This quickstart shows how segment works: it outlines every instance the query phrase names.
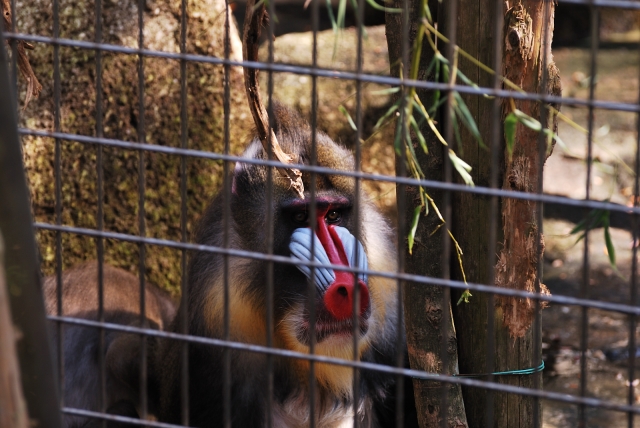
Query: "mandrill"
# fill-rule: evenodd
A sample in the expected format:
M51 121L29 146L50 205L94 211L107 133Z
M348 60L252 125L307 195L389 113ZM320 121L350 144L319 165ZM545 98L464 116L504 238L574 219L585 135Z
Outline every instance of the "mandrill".
M315 201L309 195L311 173L303 172L306 196L302 200L274 170L271 200L267 199L267 167L242 161L236 164L231 181L231 212L228 235L229 248L268 254L267 230L274 228L273 254L291 257L300 263L273 263L274 315L273 343L276 348L309 353L312 334L310 312L315 314L315 354L350 360L354 357L353 319L357 317L357 355L360 361L394 365L398 333L402 334L401 316L398 312L395 280L366 274L365 270L393 272L395 268L394 236L387 224L363 194L356 195L355 179L339 175L340 171L354 171L354 160L351 154L322 133L316 132L317 166L333 168L337 174L316 174ZM297 427L310 426L310 406L314 406L315 427L347 427L357 420L360 427L387 427L395 389L392 375L362 370L359 377L357 404L353 395L353 370L348 367L316 363L314 401L310 402L310 373L308 360L273 356L273 407L269 413L267 355L231 349L231 355L231 424L236 427L267 427L270 414L272 427ZM230 340L265 346L267 338L266 316L268 261L228 256ZM224 338L224 255L197 251L190 260L187 307L180 307L172 328L180 333L181 312L187 310L189 335ZM219 427L223 420L223 348L190 342L188 351L189 424L198 427ZM181 421L181 342L165 340L158 355L161 378L160 420L177 423ZM294 162L308 165L312 156L312 128L298 114L277 103L273 107L275 134L284 152L293 156ZM201 219L195 234L196 244L223 247L223 197L221 193L212 202ZM256 136L243 155L245 159L266 160L267 155ZM358 272L336 270L326 267L310 268L309 262L347 266ZM315 297L309 302L309 281L315 285ZM267 210L272 210L272 224L267 224ZM315 212L315 231L311 230L310 219ZM359 240L355 237L358 224L361 230Z

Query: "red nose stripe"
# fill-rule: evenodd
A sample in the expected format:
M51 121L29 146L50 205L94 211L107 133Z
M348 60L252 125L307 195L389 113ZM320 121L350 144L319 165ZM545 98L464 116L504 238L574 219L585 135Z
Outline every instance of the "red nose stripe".
M336 279L325 292L324 301L325 306L330 313L338 320L344 320L352 317L352 313L354 293L354 274L344 271L335 271ZM317 235L326 252L330 262L337 265L349 266L349 262L346 255L343 244L333 224L328 227L324 219L331 206L317 211ZM369 307L369 293L366 284L359 280L358 282L360 301L360 315L363 315Z

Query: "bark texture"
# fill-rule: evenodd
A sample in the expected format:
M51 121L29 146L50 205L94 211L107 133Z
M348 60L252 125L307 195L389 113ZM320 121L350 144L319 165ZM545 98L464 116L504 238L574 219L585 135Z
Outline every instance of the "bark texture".
M180 61L155 57L144 58L144 115L139 106L138 56L113 52L102 52L102 135L107 138L173 147L181 147L181 106ZM188 148L224 152L224 66L189 61L186 65ZM61 81L60 131L89 136L98 136L96 51L64 47L59 49ZM146 152L144 156L144 200L145 236L181 241L180 156ZM61 146L62 224L94 229L98 226L97 167L97 147L63 139ZM104 166L104 230L139 235L138 165L140 152L105 146L103 150ZM25 160L35 220L55 224L54 139L28 136L23 138ZM224 0L188 0L186 52L224 58ZM144 2L144 48L180 53L181 28L180 1L157 0ZM53 46L36 43L29 59L44 88L40 98L30 103L22 117L22 126L53 132L56 107L54 101ZM187 222L189 230L221 183L222 163L217 161L187 158ZM115 1L105 0L99 18L102 25L102 41L120 46L138 48L138 0ZM96 3L88 0L61 0L60 5L60 37L85 41L96 41ZM148 280L177 293L180 283L180 251L162 247L146 245L145 267ZM231 153L240 154L251 129L240 67L232 67L230 75L231 95L230 103ZM17 0L18 32L52 36L52 7L50 2L38 0ZM93 238L63 234L64 269L96 256L96 244ZM105 244L105 258L108 263L136 272L139 264L139 250L136 244L107 240ZM45 274L53 273L55 262L55 233L39 231L38 239ZM232 60L242 60L240 37L232 21L230 55Z
M551 54L554 6L553 2L528 1L524 0L507 10L505 17L503 75L527 92L560 95L560 79ZM505 198L502 206L504 242L496 267L496 284L503 287L548 293L547 289L540 281L537 270L544 248L544 242L539 231L537 206L535 202ZM546 143L546 138L542 139L540 133L520 124L516 128L515 143L512 156L507 155L506 167L502 189L533 193L540 192L542 166L540 160L540 143ZM502 309L503 321L513 338L523 337L528 331L535 316L535 303L528 299L500 297L497 305ZM541 112L540 103L528 100L514 101L515 107L534 118L540 118ZM504 103L504 116L512 111L512 105L508 101ZM557 127L554 117L548 127L556 131ZM548 150L545 159L552 152Z
M417 283L407 282L403 284L404 315L410 364L411 368L433 373L452 375L458 372L457 344L449 302L445 300L444 287ZM467 427L464 405L460 385L413 379L418 419L421 427ZM438 228L440 221L432 209L429 215L421 218L419 222L412 254L408 253L407 230L399 230L398 238L402 245L405 261L405 272L431 277L442 278L444 273L441 264L444 227ZM444 156L443 146L425 124L423 132L426 137L429 153L425 154L416 141L407 142L414 145L418 161L428 180L442 180ZM403 18L401 14L386 14L386 29L392 75L399 76L402 65L402 50ZM398 218L404 217L404 225L411 224L414 210L420 203L418 189L410 186L397 186L398 200L406 199L406 207L399 207ZM420 22L418 20L421 1L413 0L409 2L409 46L412 46ZM433 80L435 76L426 74L427 67L433 54L425 40L418 79L423 80ZM443 207L443 193L429 189L428 192L438 206ZM432 105L432 94L425 91L417 91L424 105ZM396 172L402 173L402 158L396 157ZM390 7L401 8L404 2L398 0L388 3ZM446 397L447 409L442 409L443 393ZM430 2L435 17L437 2Z
M535 0L521 0L506 11L503 35L503 75L529 93L552 93L560 96L560 85L556 67L553 63L551 52L555 3ZM540 280L537 270L545 247L540 231L538 205L534 202L504 198L502 202L502 215L504 240L495 269L495 282L497 286L549 293ZM541 338L540 323L534 323L538 306L532 300L496 296L495 320L496 326L496 370L512 370L538 366L541 361L541 347L533 341ZM512 156L505 154L506 162L503 180L503 189L535 193L540 191L543 162L550 153L546 146L540 147L548 141L537 132L518 124L515 136L515 143ZM496 425L522 428L531 427L541 420L540 402L531 397L496 393ZM541 387L542 373L525 376L503 376L497 379L502 383L530 388ZM514 101L515 107L537 120L546 111L538 101ZM512 109L511 100L504 100L503 111L505 117ZM555 131L556 126L552 118L547 126ZM547 152L541 160L541 149Z
M0 231L0 427L29 428L29 421L20 379L20 370L17 359L16 346L17 334L12 322L4 267L4 249L2 235Z
M489 224L496 222L498 234L501 229L501 218L497 211L495 219L491 217L491 198L466 192L457 192L452 195L452 231L464 253L463 260L466 279L471 282L486 284L490 282L493 265L488 259L490 245ZM488 373L487 355L489 308L489 295L473 291L469 302L456 305L461 292L452 292L453 311L457 334L460 374ZM458 0L457 42L459 47L483 63L492 66L494 59L494 29L496 25L502 26L502 17L495 21L495 0ZM492 166L492 153L481 146L473 135L464 127L460 125L461 139L460 150L461 156L472 168L470 173L476 186L489 187L492 169L497 169L501 177L503 157L498 155L499 163ZM481 136L486 146L491 147L492 129L493 100L473 95L461 95L464 101L475 120ZM462 386L468 425L474 428L485 427L488 410L487 390ZM492 76L469 61L461 58L458 65L461 71L481 88L493 86ZM452 259L452 278L462 281L463 277L456 259ZM454 173L456 181L463 183L458 175Z

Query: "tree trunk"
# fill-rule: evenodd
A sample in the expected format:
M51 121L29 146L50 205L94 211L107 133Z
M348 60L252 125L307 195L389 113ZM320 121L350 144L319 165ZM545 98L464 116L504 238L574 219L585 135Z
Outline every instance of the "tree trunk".
M528 93L561 95L560 80L551 53L555 3L550 1L523 0L505 12L503 75ZM504 243L496 264L495 277L496 285L508 288L515 288L533 292L549 293L540 280L538 268L544 249L544 243L539 224L541 206L524 200L504 199L502 208ZM534 322L540 308L534 301L500 296L496 299L497 349L496 370L510 370L536 367L541 363L540 324ZM543 163L550 153L546 146L547 140L538 133L518 123L516 130L513 156L505 155L507 159L503 183L503 189L534 193L541 192ZM540 422L540 401L528 396L498 394L496 404L496 417L501 426L525 428ZM522 100L514 102L516 108L545 124L547 112L540 102ZM526 387L541 387L542 373L536 375L500 377L500 382ZM505 117L514 109L509 100L503 103L503 113ZM556 132L557 126L554 116L546 126Z
M10 314L10 308L6 285L4 263L4 247L1 230L0 233L0 427L28 428L29 422L20 379L20 369L17 361L15 341L16 335Z
M549 93L560 95L559 80L550 49L553 30L554 2L521 1L506 12L504 22L492 22L492 2L477 6L477 13L461 14L458 37L460 47L484 63L491 65L494 25L504 26L503 39L503 75L529 93ZM541 363L540 324L534 322L536 311L535 301L495 296L496 308L487 308L488 296L476 292L470 302L454 308L460 351L460 367L462 373L486 373L491 365L487 360L487 345L491 338L495 344L495 359L492 370L503 371L536 367ZM495 285L545 293L547 288L539 282L538 267L544 247L539 230L539 215L536 203L505 198L502 202L502 239L498 237L498 242L503 242L495 268ZM485 225L498 218L489 218L490 199L471 195L456 195L454 226L455 234L465 253L464 261L467 278L473 282L488 283L491 274L486 255L491 247ZM535 193L540 191L542 169L540 144L547 141L539 133L518 124L512 157L505 151L500 174L504 189ZM493 410L495 427L531 427L540 422L540 404L535 398L512 394L496 393ZM486 391L472 388L463 389L468 418L472 427L486 427L487 408ZM476 185L488 186L491 169L490 153L466 143L464 158L472 167ZM491 138L491 102L478 97L464 97L486 142ZM534 375L497 377L496 382L531 388L541 386L541 372ZM461 71L481 86L491 86L490 76L467 63L461 62ZM541 118L541 104L533 101L515 101L515 107L537 120ZM510 100L503 100L502 119L514 109ZM488 338L487 322L493 318L495 337ZM461 0L460 10L469 10L476 1ZM554 122L546 125L555 131L557 126ZM489 310L494 310L493 317L489 317ZM462 141L473 141L469 136ZM543 64L549 64L543 73Z
M491 215L491 198L470 193L457 192L453 195L452 228L455 237L464 252L463 263L467 280L471 282L489 284L493 268L488 259L490 245L489 226L493 221L497 226L495 231L501 230L501 220L497 210ZM452 303L458 341L460 372L468 374L488 372L487 355L489 308L489 295L473 291L469 302L456 305L462 291L457 291L453 293ZM496 147L491 145L493 122L493 100L473 95L462 95L463 99L475 120L482 138L490 150L484 149L465 127L461 127L461 156L472 168L471 174L476 186L490 187L492 168L497 168L500 176L503 164L502 155L496 157L499 161L497 165L492 164L492 149L502 150L503 145L499 142ZM494 21L496 0L458 0L459 15L457 25L457 39L459 47L486 65L493 67L494 53L495 25L502 27L502 19ZM470 427L477 428L486 426L488 396L487 391L479 388L462 387L467 417ZM470 79L481 87L493 87L492 76L465 59L459 59L459 69ZM456 262L452 261L452 278L462 281L463 277ZM497 251L494 243L493 252Z
M445 300L444 287L407 282L403 286L404 316L407 334L407 344L411 368L433 373L452 375L457 372L457 346L449 302ZM466 427L466 421L460 386L455 384L413 379L418 419L421 427L440 427L445 417L447 427ZM444 227L439 228L440 220L431 209L430 214L420 218L412 254L408 253L407 238L407 228L398 228L401 256L405 261L404 272L438 278L443 278L442 261ZM402 59L403 31L409 34L408 44L412 46L419 24L419 8L422 1L409 1L409 29L402 28L403 16L399 14L386 14L386 30L392 75L399 76ZM425 124L423 132L427 140L429 153L425 154L422 150L416 149L418 161L428 180L443 180L444 153L442 145ZM398 206L399 225L411 224L414 211L420 201L417 188L410 186L397 186L397 201L406 201L406 206ZM433 75L424 75L433 54L425 40L420 63L420 79L434 79ZM429 194L439 207L443 206L443 192L428 190ZM432 94L426 91L417 91L425 106L430 104ZM397 156L396 170L399 176L404 173L403 159ZM396 0L387 4L391 7L401 8L404 2ZM407 142L419 148L417 141ZM435 9L437 2L429 2ZM442 408L443 402L448 407Z

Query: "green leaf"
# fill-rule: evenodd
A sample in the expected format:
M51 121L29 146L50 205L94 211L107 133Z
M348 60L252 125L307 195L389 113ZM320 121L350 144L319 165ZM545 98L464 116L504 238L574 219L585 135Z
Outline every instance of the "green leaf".
M459 148L460 146L461 148L462 144L460 130L460 129L457 118L457 109L455 105L455 103L452 107L451 118L452 116L452 121L451 121L454 133L455 138Z
M480 146L486 149L476 123L473 117L467 107L462 98L458 92L453 93L456 103L457 110L460 117L459 118L465 126L477 140Z
M349 124L352 129L352 130L357 131L357 128L349 113L343 105L341 105L339 106L339 110L347 119Z
M429 114L434 115L437 110L440 106L441 94L441 90L434 90L433 105L429 109ZM434 82L440 82L441 63L439 60L436 62ZM444 101L444 98L441 99Z
M465 303L469 303L469 297L472 297L472 295L470 292L470 290L466 289L462 294L460 298L457 302L457 305L459 305L464 302Z
M507 115L505 119L504 126L505 136L508 154L509 154L509 160L511 160L513 153L515 142L515 136L517 127L518 119L516 115L512 112Z
M423 3L424 7L424 16L426 16L427 20L432 23L433 21L428 4L428 0Z
M457 72L457 76L467 85L477 89L479 89L478 85L471 80L459 70Z
M394 141L394 144L396 155L400 157L402 156L401 147L402 149L402 134L401 136L402 129L401 124L401 120L398 120L396 125L396 129Z
M398 110L400 104L400 100L393 105L387 111L377 122L374 127L374 131L378 130L382 124L386 122L387 118L388 118L397 110Z
M415 238L416 233L420 215L423 206L419 206L414 209L411 226L408 237L408 242L409 254L412 254L412 249L414 244Z
M401 88L397 87L392 87L390 88L372 91L369 91L369 94L376 95L388 95L399 92Z
M401 13L403 9L397 8L391 8L383 6L380 5L373 0L366 0L369 5L375 9L382 11L386 13Z
M444 64L449 64L449 61L439 52L437 52L436 51L435 56L438 60L439 61Z
M428 154L428 150L425 139L413 115L410 118L410 123L418 139L421 146L426 154Z
M465 183L470 186L474 186L473 179L469 173L472 169L470 165L469 165L457 156L453 150L449 150L449 156L451 161L453 165L460 175Z
M338 5L337 24L339 29L344 29L345 25L344 24L346 9L347 0L340 0Z
M603 219L604 237L608 255L610 263L614 268L616 264L616 259L615 248L612 241L610 233L609 218L610 212L606 210L606 218Z
M542 132L542 126L540 122L517 109L512 112L518 117L520 123L521 123L528 128L538 132Z
M335 17L333 13L333 8L331 2L331 0L326 0L327 5L327 9L330 21L331 22L334 33L337 33L338 29L338 25Z

